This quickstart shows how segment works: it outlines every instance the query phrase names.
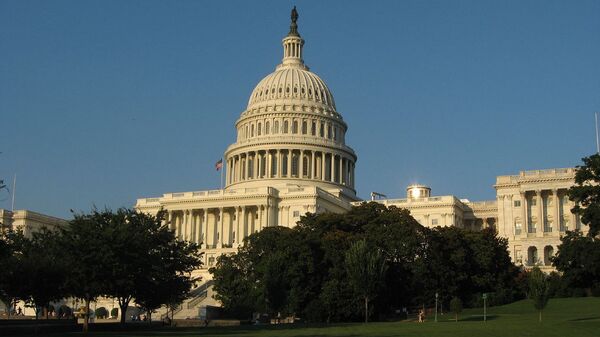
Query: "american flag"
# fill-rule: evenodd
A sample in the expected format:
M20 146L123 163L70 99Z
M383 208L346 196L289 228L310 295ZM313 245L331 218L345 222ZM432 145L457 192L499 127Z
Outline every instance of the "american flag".
M221 158L220 160L216 162L215 167L218 172L221 168L222 170L223 165L223 161Z

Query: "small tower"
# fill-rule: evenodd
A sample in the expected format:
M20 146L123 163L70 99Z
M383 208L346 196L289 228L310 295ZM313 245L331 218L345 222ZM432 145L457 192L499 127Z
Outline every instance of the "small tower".
M408 186L406 190L407 192L407 198L410 199L416 199L427 198L431 196L431 188L425 185L415 184L411 184L413 185Z

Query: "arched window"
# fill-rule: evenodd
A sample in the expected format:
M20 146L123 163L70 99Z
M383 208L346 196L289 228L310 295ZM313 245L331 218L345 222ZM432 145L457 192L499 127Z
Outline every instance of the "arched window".
M261 134L261 125L260 121L257 125L257 136L260 136Z
M265 123L265 133L267 136L270 132L270 123L271 122L267 121Z
M292 132L293 134L297 134L298 132L298 121L296 120L294 120L292 126Z
M544 249L544 265L548 266L552 264L551 259L552 258L554 254L554 250L552 246L546 246Z
M538 263L538 259L537 248L533 246L532 246L528 248L528 258L527 262L529 266L533 266L537 264Z
M327 138L330 139L332 138L332 128L330 124L328 124L327 129L327 134L328 132Z
M253 159L251 158L250 157L247 161L248 175L248 179L252 179L253 177L254 172L253 171Z
M254 137L254 124L252 124L250 128L251 132L250 130L250 136L253 137Z
M273 134L275 134L279 133L279 121L275 120L277 121L274 121L273 126Z
M286 177L288 173L288 163L289 157L288 159L288 154L284 153L283 155L282 153L282 158L281 175L282 177Z
M244 138L248 138L249 134L249 126L247 125L246 124L245 129Z
M313 120L311 126L311 135L314 136L316 135L316 122L317 121Z
M335 127L333 129L333 138L336 142L338 139L338 129L339 128Z
M307 121L304 120L302 123L302 134L307 134Z
M299 166L299 156L296 154L292 154L292 171L291 173L292 177L298 177L299 173L298 174Z
M259 175L260 178L263 178L266 174L266 169L267 159L265 154L264 156L260 157L260 161L261 165Z
M289 129L289 122L286 120L285 119L283 126L283 133L287 134Z
M320 125L320 137L324 137L325 132L324 125L322 122Z

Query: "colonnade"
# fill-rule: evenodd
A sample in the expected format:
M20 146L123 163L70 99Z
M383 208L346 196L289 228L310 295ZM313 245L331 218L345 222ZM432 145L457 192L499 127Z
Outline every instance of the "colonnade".
M519 235L519 224L524 226L523 230L530 234L539 233L564 232L568 230L580 229L580 223L576 215L571 213L570 208L574 205L566 199L566 190L558 189L540 190L529 190L520 192L520 220L515 221L515 234ZM516 208L513 200L510 206Z
M227 160L227 171L226 185L254 179L277 178L296 178L317 180L336 183L354 188L354 172L355 166L353 158L330 152L295 149L279 149L275 150L266 150L252 151L231 156Z
M259 231L268 226L274 226L276 222L274 216L273 207L269 203L255 206L238 206L211 208L172 210L168 210L166 220L178 238L200 244L202 249L208 249L238 247L244 238L255 232Z

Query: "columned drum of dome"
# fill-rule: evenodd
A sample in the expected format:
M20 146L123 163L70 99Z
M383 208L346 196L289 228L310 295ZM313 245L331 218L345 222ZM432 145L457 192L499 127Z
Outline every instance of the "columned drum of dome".
M354 173L357 157L353 150L344 143L347 126L342 117L337 111L332 93L322 79L314 73L303 62L303 52L304 42L297 30L297 12L293 11L290 31L283 41L283 59L273 72L262 79L251 93L247 107L236 123L237 141L226 149L226 188L260 187L267 181L269 185L311 185L326 188L340 188L349 199L356 198L354 179Z

